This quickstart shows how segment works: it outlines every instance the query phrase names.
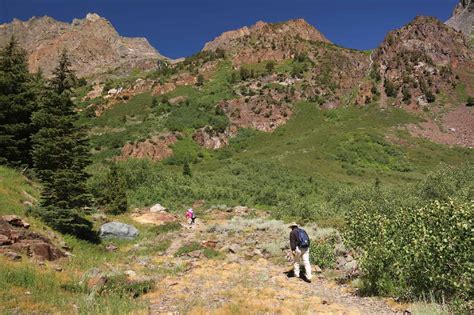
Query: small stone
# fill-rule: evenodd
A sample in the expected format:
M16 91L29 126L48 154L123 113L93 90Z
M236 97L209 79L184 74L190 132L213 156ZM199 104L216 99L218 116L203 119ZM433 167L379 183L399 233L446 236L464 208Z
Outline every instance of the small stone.
M313 271L317 273L321 273L324 271L317 265L315 265L313 269L315 270Z
M117 251L118 247L113 244L109 244L106 246L106 250L110 252L114 252Z
M64 271L63 270L61 266L56 266L55 269L55 271L60 272Z
M22 256L15 252L5 252L7 253L3 254L11 260L16 261L21 259L22 257Z
M240 245L236 244L231 244L229 247L229 251L232 253L236 254L241 249Z
M195 258L199 258L198 259L202 257L203 255L202 251L201 250L198 250L188 253L188 256Z
M135 271L131 270L127 270L123 273L126 275L133 278L133 277L137 277L135 276L137 275Z

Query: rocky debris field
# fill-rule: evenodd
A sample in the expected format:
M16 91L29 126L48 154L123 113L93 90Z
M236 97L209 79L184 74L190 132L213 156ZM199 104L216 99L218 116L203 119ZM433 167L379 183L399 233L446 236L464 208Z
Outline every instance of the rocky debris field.
M221 314L235 313L244 314L267 313L274 314L317 313L340 314L388 314L397 313L380 300L359 297L347 286L339 285L325 277L318 266L314 266L315 275L311 284L305 283L300 279L289 277L287 273L292 268L289 260L287 239L289 231L283 222L272 220L243 218L239 216L231 219L199 220L195 226L187 226L173 237L172 243L166 252L155 260L172 265L177 268L181 267L183 271L175 275L168 274L158 283L155 291L147 296L150 300L150 310L152 314L170 313L174 312L196 314L210 313ZM235 216L235 210L245 213L248 208L239 207L228 212ZM309 233L316 233L313 228L308 227Z

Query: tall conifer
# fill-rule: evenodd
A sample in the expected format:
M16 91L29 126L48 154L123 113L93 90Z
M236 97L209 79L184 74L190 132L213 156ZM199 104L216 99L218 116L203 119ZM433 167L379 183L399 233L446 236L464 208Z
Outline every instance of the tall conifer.
M85 171L85 167L90 163L90 156L87 136L84 128L78 125L78 115L74 111L74 105L71 99L71 81L74 75L70 68L70 63L67 55L64 51L60 57L58 66L54 72L54 76L49 87L43 91L40 101L40 107L33 117L33 121L38 131L33 137L34 146L33 157L36 172L43 185L39 214L42 219L48 224L61 232L75 235L82 238L89 238L91 234L91 223L81 217L81 209L89 204L91 196L87 193L86 182L88 175Z
M36 107L36 97L34 89L32 85L32 77L28 71L26 51L20 47L13 36L7 45L0 52L0 163L15 166L28 166L32 164L31 155L31 134L34 133L34 127L31 122L31 116Z

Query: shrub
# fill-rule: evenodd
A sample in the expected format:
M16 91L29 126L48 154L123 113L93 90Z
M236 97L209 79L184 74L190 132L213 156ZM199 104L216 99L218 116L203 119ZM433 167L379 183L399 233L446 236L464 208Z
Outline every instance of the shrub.
M436 99L435 95L430 91L427 91L425 94L426 98L428 102L429 103L433 103Z
M333 268L335 265L336 259L333 246L327 242L320 240L315 240L311 242L310 251L310 260L312 264L315 264L322 268Z
M220 259L224 257L222 253L216 250L210 248L206 248L203 250L203 254L206 258L211 259Z
M197 81L196 85L198 86L202 86L204 83L204 76L201 74L200 73L197 77Z
M385 82L385 91L388 97L396 97L398 92L394 85L391 81L387 80Z
M99 204L105 207L106 211L112 214L117 215L126 212L128 208L126 192L126 185L125 180L115 164L111 164L109 172L102 187L102 191L96 193L100 194Z
M99 294L113 295L117 295L121 297L129 297L136 298L150 291L154 288L154 281L151 280L147 281L143 281L139 282L129 281L126 275L120 275L112 276L108 277L105 285L101 289Z
M473 96L469 96L467 99L466 105L469 106L474 106L474 98Z
M362 252L361 263L363 279L367 293L401 296L407 298L416 298L428 293L433 293L438 298L460 297L466 299L474 293L471 284L474 279L470 267L472 256L470 249L472 245L472 231L474 212L474 205L469 202L454 200L426 202L419 206L387 207L387 203L378 204L375 198L361 203L348 214L346 221L347 225L346 238L352 246Z

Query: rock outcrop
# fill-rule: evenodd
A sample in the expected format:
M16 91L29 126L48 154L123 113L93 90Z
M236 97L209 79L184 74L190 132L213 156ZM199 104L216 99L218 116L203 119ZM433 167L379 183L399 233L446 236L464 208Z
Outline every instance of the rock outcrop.
M158 135L144 141L140 142L126 144L122 149L122 155L117 159L122 160L129 158L137 158L142 159L144 158L152 160L159 161L171 156L173 152L170 146L175 143L178 139L176 134L171 133L167 133Z
M229 139L237 135L237 128L234 126L227 128L224 132L220 132L215 130L209 126L198 129L193 135L193 138L199 145L208 149L214 150L219 149L228 145Z
M97 14L89 13L85 19L74 19L71 24L58 21L48 16L40 17L34 17L26 21L15 19L10 23L0 25L0 47L4 46L10 39L13 34L21 46L27 50L30 70L35 73L40 68L45 75L50 75L56 64L59 55L64 48L69 53L73 68L79 77L96 75L108 72L126 73L134 69L152 69L158 67L158 61L166 59L155 50L145 38L128 38L120 36L110 22Z
M44 236L29 230L29 224L16 215L9 215L0 217L0 252L14 260L22 259L20 254L24 254L35 259L52 261L67 256L63 252L54 245L48 238Z
M474 1L470 0L460 0L460 3L456 6L454 10L453 15L446 23L448 25L461 32L470 38L474 38Z

